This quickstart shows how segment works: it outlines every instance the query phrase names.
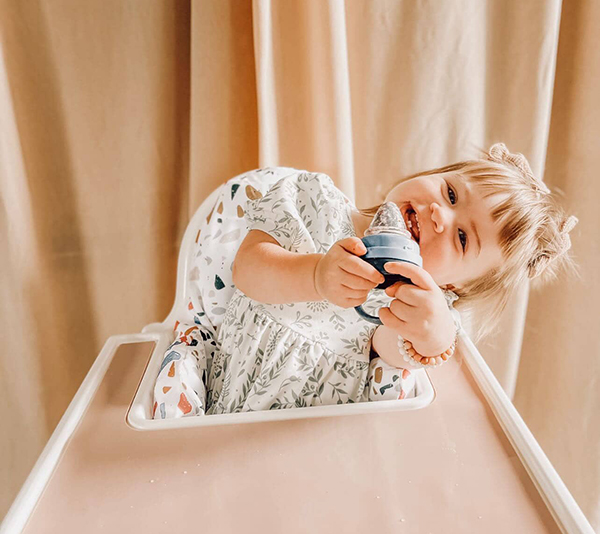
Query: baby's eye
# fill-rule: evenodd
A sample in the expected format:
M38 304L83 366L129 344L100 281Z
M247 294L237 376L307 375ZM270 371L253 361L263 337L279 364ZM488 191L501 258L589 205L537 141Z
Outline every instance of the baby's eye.
M448 184L448 193L450 200L450 201L453 206L456 202L456 195L453 189Z
M458 230L459 238L464 252L466 244L467 240L466 234L460 229Z

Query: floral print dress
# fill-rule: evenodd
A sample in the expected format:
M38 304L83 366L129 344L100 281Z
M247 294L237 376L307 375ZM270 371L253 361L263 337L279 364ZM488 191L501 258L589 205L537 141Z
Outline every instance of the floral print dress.
M353 308L345 309L325 301L271 305L255 301L236 289L227 307L218 335L219 350L215 352L208 378L208 414L215 414L368 401L368 380L371 339L376 327L359 316ZM248 230L256 229L268 233L286 250L297 253L326 253L337 241L355 235L351 217L353 205L326 174L296 171L276 182L265 195L247 203L245 213ZM364 307L372 311L392 301L383 291L373 291Z
M228 180L221 188L209 214L198 226L194 247L188 259L187 286L188 300L185 311L174 324L174 340L165 353L154 387L153 417L161 419L200 415L205 414L207 409L206 381L214 356L219 350L217 338L228 305L236 289L232 280L232 266L237 250L248 232L247 224L244 215L248 202L262 197L278 179L297 173L295 169L286 166L251 170Z
M392 373L390 384L378 377L379 357L369 362L370 341L376 327L360 318L353 309L344 309L323 301L270 306L253 300L236 289L232 279L232 266L237 250L250 229L256 228L269 233L287 250L302 253L324 253L338 240L355 235L351 217L354 207L327 175L286 167L270 167L248 171L231 179L223 185L211 211L198 228L195 248L190 255L187 275L189 298L185 313L174 324L174 340L165 353L154 387L153 417L163 419L217 413L344 403L391 398L409 398L413 395L415 373L424 371L403 369L401 373ZM383 291L374 291L363 307L373 315L377 315L376 309L392 301ZM448 305L457 319L459 314L452 307L454 293Z

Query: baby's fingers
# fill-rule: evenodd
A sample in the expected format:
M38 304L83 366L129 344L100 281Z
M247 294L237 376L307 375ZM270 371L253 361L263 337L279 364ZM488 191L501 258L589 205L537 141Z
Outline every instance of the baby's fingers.
M336 244L340 246L343 249L351 254L359 256L365 255L367 251L366 247L361 239L357 237L348 237L337 242Z
M403 282L399 281L393 284L385 289L385 292L388 296L393 297L397 294L396 293L401 286L407 284L407 282Z
M385 291L388 296L393 297L411 306L418 306L423 303L423 300L427 298L428 292L409 283L397 282L385 289Z
M391 308L383 307L379 310L379 317L384 326L394 330L404 337L406 337L407 323L396 316L390 309Z
M366 290L368 291L374 288L377 283L351 273L347 272L344 268L340 268L340 274L339 281L342 285L352 289L359 290Z
M414 285L423 289L433 289L437 287L436 283L428 272L423 268L408 262L389 262L384 265L384 269L388 272L394 274L399 274L411 280Z
M340 263L341 268L345 271L354 275L370 281L376 285L384 282L384 276L371 265L358 257L347 255Z
M370 291L352 289L343 285L344 297L350 299L358 299L362 302L366 301L367 298Z

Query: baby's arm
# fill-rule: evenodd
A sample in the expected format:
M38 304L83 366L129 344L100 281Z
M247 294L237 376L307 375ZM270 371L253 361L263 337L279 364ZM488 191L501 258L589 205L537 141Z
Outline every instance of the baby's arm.
M358 257L366 253L366 248L360 239L356 237L345 238L335 243L326 254L306 254L290 252L281 247L277 241L268 234L259 230L251 230L240 247L233 265L233 283L250 298L263 302L273 304L327 300L336 305L346 308L357 306L365 301L370 290L383 282L383 276L373 267Z
M316 301L321 299L315 288L314 279L315 267L324 254L298 254L285 250L271 235L259 230L251 230L242 243L234 260L232 273L234 285L252 299L271 304Z
M372 338L372 349L379 357L389 365L393 367L403 367L406 365L400 352L397 344L398 342L398 332L382 324L381 326L377 327Z

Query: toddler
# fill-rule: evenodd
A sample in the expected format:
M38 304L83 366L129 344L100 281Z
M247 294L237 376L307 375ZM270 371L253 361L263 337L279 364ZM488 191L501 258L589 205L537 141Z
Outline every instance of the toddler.
M388 263L385 270L411 279L414 284L396 283L380 294L368 293L384 280L378 271L359 257L367 252L361 240L379 206L358 211L327 175L281 167L252 172L230 181L198 238L201 266L196 271L198 295L189 305L190 317L186 323L176 325L176 340L165 355L155 388L154 417L174 417L369 401L369 362L374 358L398 369L407 386L400 390L400 399L410 394L410 371L403 368L407 355L424 366L442 362L455 344L459 317L456 308L485 307L488 320L479 330L477 338L492 328L514 289L526 278L553 277L562 264L568 263L569 232L578 219L566 216L555 204L546 186L534 176L522 154L511 154L503 144L495 144L484 157L413 175L392 188L384 200L396 203L422 255L423 268L407 263ZM353 308L367 301L368 306L380 307L381 327L363 320Z

